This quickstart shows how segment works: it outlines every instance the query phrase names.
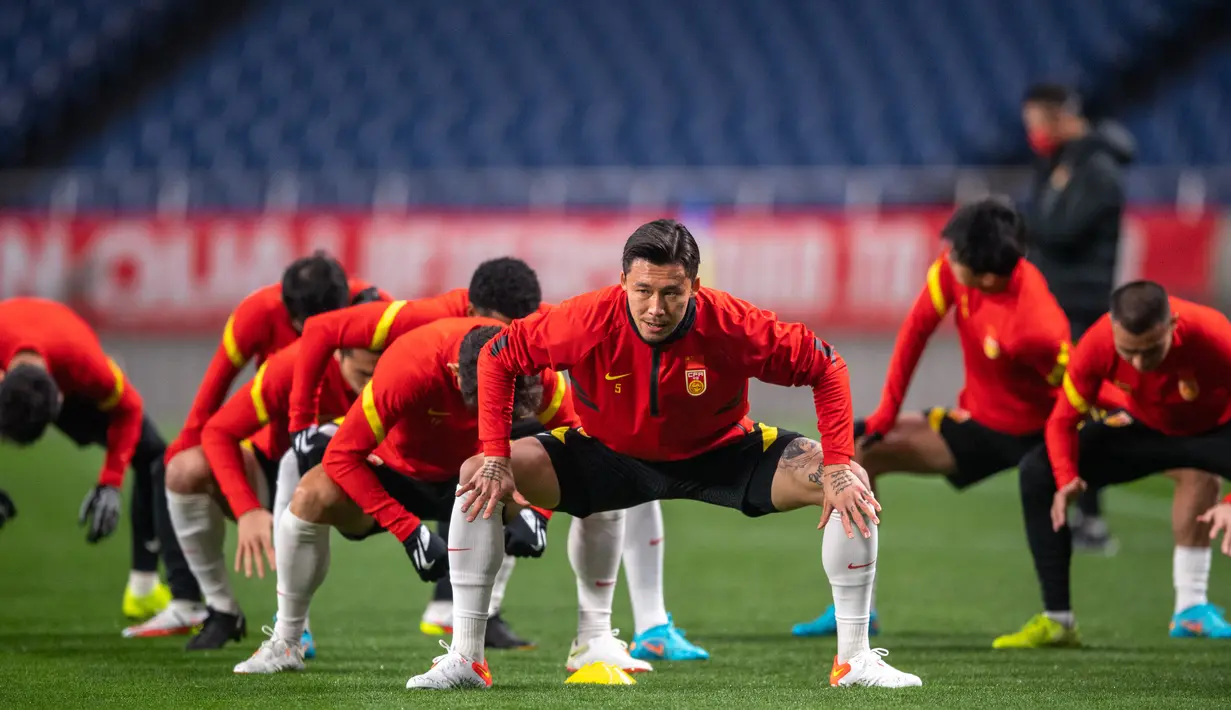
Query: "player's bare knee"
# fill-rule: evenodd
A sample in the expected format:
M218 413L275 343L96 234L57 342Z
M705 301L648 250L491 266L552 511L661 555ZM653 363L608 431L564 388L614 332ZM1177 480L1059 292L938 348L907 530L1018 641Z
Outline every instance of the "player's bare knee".
M533 504L553 509L559 502L559 486L551 459L541 442L535 437L527 437L513 442L511 454L514 479L518 491Z
M290 508L291 512L304 521L321 524L329 524L330 510L337 506L345 497L340 488L330 478L322 466L318 465L310 470L301 480L292 497Z
M186 495L210 492L212 485L212 475L208 462L200 448L192 448L176 454L167 465L165 474L166 486L168 491L182 495Z

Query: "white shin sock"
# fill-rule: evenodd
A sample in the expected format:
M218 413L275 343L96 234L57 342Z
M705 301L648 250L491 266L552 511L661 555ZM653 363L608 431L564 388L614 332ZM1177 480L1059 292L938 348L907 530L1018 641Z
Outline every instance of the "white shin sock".
M461 507L466 498L458 498L453 509L449 531L449 555L450 575L453 591L453 629L452 650L475 662L483 662L486 626L495 581L504 559L503 518L504 504L499 503L489 520L479 517L469 523Z
M168 511L179 543L189 567L198 582L206 604L222 613L239 614L239 605L229 585L229 577L223 547L225 539L225 515L209 494L181 494L167 490Z
M581 642L611 633L611 620L615 586L618 575L624 535L625 515L624 510L592 514L586 518L573 518L568 537L568 556L577 580L579 614L577 639Z
M277 566L278 611L275 626L275 636L293 643L298 643L305 627L312 598L327 575L330 562L330 526L304 521L288 509L283 514L275 531L275 550Z
M623 562L637 633L668 623L663 586L664 528L661 505L658 501L652 501L626 510L623 544Z
M1212 555L1211 547L1187 547L1178 545L1174 548L1173 559L1173 578L1175 590L1175 614L1191 607L1208 603L1207 595Z
M510 555L505 555L493 584L489 606L489 617L497 614L500 612L507 587L516 564L516 558Z
M853 540L847 538L842 526L840 513L834 512L825 527L822 551L823 565L830 582L834 601L838 640L838 663L844 663L857 654L869 650L868 629L878 546L878 529L871 522L867 522L871 535L866 540L856 528Z

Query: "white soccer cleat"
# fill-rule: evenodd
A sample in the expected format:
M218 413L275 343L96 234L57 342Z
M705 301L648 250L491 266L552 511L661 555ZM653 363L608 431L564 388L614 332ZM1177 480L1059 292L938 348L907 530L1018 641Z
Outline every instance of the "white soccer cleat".
M488 689L492 684L492 677L486 660L480 663L471 660L452 650L447 642L441 640L439 645L446 650L446 654L434 658L432 667L428 672L411 678L407 681L406 689L444 690L473 688Z
M580 643L576 638L572 643L566 665L568 672L575 672L594 662L608 663L622 669L628 673L649 672L653 670L651 663L633 658L628 651L628 644L618 638L619 630L614 630L608 635L602 635L591 638L585 643Z
M888 650L881 648L874 648L860 653L850 659L845 663L839 664L836 655L830 675L830 687L846 687L859 686L893 688L909 687L922 685L921 679L915 675L899 671L883 661L883 657L888 656Z
M276 637L272 628L266 626L261 629L269 638L263 642L250 658L236 665L232 671L237 674L272 674L290 671L304 670L303 649L298 639L290 640Z
M144 622L124 628L121 635L126 638L144 638L191 634L196 627L204 623L208 613L203 605L174 600L164 609Z

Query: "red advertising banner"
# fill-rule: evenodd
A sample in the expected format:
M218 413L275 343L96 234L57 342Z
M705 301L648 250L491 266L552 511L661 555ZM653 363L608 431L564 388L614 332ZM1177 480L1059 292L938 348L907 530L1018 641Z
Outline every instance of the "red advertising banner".
M185 217L45 217L0 215L0 297L36 295L68 301L105 330L158 334L210 332L219 329L233 306L250 291L277 280L286 262L317 247L329 250L354 272L401 298L419 298L467 284L473 267L485 259L508 254L523 258L538 271L546 299L552 302L616 282L620 271L619 255L624 240L638 224L661 215L619 212L580 213L516 212L375 214L309 213L285 215L192 215ZM701 244L703 282L820 329L871 332L892 331L921 288L926 268L937 252L937 235L948 210L918 210L869 214L812 210L782 213L718 212L687 219ZM1146 211L1126 217L1120 278L1155 278L1179 294L1206 302L1213 298L1216 217L1181 218L1168 211Z

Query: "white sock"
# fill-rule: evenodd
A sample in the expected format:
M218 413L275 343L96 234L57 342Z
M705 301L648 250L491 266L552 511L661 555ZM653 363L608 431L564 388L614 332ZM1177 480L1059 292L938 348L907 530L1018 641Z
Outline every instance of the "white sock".
M489 617L498 614L500 611L507 587L516 563L516 558L510 555L505 555L494 582L489 603Z
M1212 555L1210 546L1196 547L1175 546L1173 557L1173 578L1176 595L1175 602L1175 614L1191 607L1208 603L1207 593Z
M278 608L275 626L275 636L291 643L298 644L305 627L312 598L326 577L330 562L330 526L304 521L288 509L284 513L275 532L275 549L277 568L277 586Z
M470 523L461 507L466 498L458 498L453 509L449 531L449 553L450 575L453 591L453 627L452 650L472 661L483 663L484 657L485 633L493 586L504 558L503 514L504 504L499 503L489 520L480 516Z
M1044 616L1056 622L1069 629L1073 628L1075 623L1075 615L1070 609L1069 611L1045 611Z
M661 506L658 501L652 501L626 510L623 544L623 564L628 587L637 634L668 623L663 586L664 528Z
M272 506L273 524L274 531L278 529L282 515L288 510L295 490L303 474L299 470L297 459L294 450L289 450L280 460L274 501Z
M848 539L843 529L840 513L834 512L825 527L822 549L822 562L831 586L835 607L838 642L838 663L844 663L856 655L869 650L868 627L876 567L875 563L878 549L878 531L876 526L867 522L871 535L866 540L856 527L854 538Z
M623 543L625 516L624 510L592 514L586 518L573 518L568 537L568 556L577 580L579 614L577 639L582 643L599 636L611 634L611 617Z
M128 590L137 597L144 597L152 594L155 590L159 582L159 577L157 572L131 570L127 585Z
M223 547L225 539L225 518L222 511L209 494L180 494L167 490L167 499L170 518L178 540L190 569L198 582L206 604L221 612L238 615L240 607L231 590Z

